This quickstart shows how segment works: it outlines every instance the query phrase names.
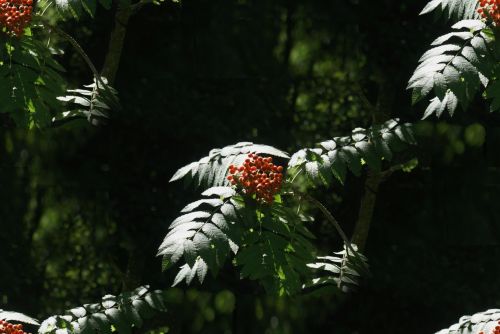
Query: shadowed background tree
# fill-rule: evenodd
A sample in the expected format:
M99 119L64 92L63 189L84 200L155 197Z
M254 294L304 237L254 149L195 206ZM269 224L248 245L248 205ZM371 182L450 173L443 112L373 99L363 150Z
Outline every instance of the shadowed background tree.
M206 154L210 149L245 140L269 144L291 152L322 139L345 134L357 126L367 127L375 120L396 117L416 122L426 106L411 107L411 96L405 89L416 62L433 38L446 27L428 17L417 17L422 5L413 1L263 1L201 0L144 7L126 23L126 38L115 82L123 108L103 126L91 127L85 122L74 121L52 130L14 130L6 120L2 130L0 150L0 212L3 231L0 235L0 309L4 306L42 317L144 283L167 289L173 278L171 271L161 274L161 260L154 255L173 218L191 197L181 185L167 183L177 168ZM225 269L217 279L209 277L205 285L168 291L168 315L161 324L168 333L306 333L313 332L358 333L398 331L413 333L432 332L452 322L458 315L500 305L500 292L497 284L499 245L499 158L496 148L500 140L500 120L479 98L471 107L472 112L419 123L417 130L420 145L419 166L412 174L397 173L380 185L365 254L369 257L372 274L356 292L345 297L327 289L312 294L291 298L268 297L251 282L240 281L234 272ZM75 37L99 69L104 66L109 33L114 26L113 12L98 8L95 21L65 22L60 28ZM353 232L367 175L317 193L348 231ZM58 59L67 69L71 83L88 82L90 73L76 52L61 39L65 54ZM340 244L327 222L319 221L313 229L325 251Z

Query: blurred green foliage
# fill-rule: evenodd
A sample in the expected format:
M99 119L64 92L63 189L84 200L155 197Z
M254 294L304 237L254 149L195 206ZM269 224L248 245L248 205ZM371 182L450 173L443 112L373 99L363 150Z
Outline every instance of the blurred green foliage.
M181 3L165 2L160 6L146 7L131 20L116 85L124 108L104 127L95 128L77 121L55 129L27 132L4 126L0 135L0 227L0 307L43 317L60 312L66 308L100 299L105 293L119 294L131 255L136 258L137 281L166 289L172 273L161 274L161 261L153 256L169 224L183 205L196 197L168 180L176 169L206 154L211 148L246 140L273 145L290 151L336 135L343 135L358 126L369 126L373 120L369 105L383 104L389 116L418 121L423 106L412 109L405 85L422 51L442 27L417 15L423 4L412 1L304 1L188 0ZM459 315L500 306L500 289L497 284L500 231L498 203L500 191L500 118L488 113L488 107L478 100L467 115L458 112L456 118L422 122L417 126L420 145L419 166L411 173L394 174L379 190L376 212L366 252L373 272L358 292L345 297L328 290L287 300L265 296L252 283L240 280L232 270L224 270L217 279L210 278L202 288L168 289L169 318L153 333L331 333L431 332L452 323ZM113 14L99 7L94 20L61 23L62 28L76 37L99 66L102 62ZM348 231L352 230L363 190L362 179L349 178L345 186L316 192ZM58 59L69 69L70 82L88 82L89 74L73 50L65 46L66 53ZM327 223L318 215L318 224L313 227L321 247L330 252L341 244Z

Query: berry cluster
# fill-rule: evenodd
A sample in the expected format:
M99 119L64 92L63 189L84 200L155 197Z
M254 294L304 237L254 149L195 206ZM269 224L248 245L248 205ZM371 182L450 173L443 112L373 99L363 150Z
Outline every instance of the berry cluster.
M0 320L0 334L29 334L23 331L23 325L19 324L12 324L6 321L2 320Z
M282 172L284 167L280 166L274 165L271 157L264 158L252 153L251 153L245 161L243 165L238 167L230 164L229 171L230 175L226 178L232 183L230 184L242 187L246 194L251 195L255 194L257 200L266 203L271 204L274 200L274 195L280 191L283 176Z
M480 5L480 6L477 11L480 15L481 13L482 18L488 18L494 21L495 25L500 25L500 0L478 0Z
M31 20L32 13L33 7L33 0L0 0L0 27L5 28L8 33L18 37L22 36L25 28L27 27Z
M499 320L496 327L495 325L495 327L492 331L491 334L500 334L500 322ZM484 331L482 331L477 334L485 334Z

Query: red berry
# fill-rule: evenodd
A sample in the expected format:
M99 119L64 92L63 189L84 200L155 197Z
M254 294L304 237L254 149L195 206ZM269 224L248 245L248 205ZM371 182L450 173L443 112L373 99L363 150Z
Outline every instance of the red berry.
M483 19L492 20L495 25L500 25L500 11L498 5L500 2L497 0L478 0L479 2L480 8L476 11L480 14Z
M273 203L275 194L279 192L281 188L282 176L283 167L272 164L272 157L263 158L254 153L250 153L241 166L229 165L229 172L230 174L227 178L233 186L237 186L247 195L255 195L255 198L260 202L269 204Z
M31 0L2 0L0 3L0 28L4 28L8 34L13 35L18 37L22 36L24 30L29 24L31 20L31 17L33 1Z
M0 320L0 334L28 334L23 331L23 326L20 324L16 324L14 325L6 321L2 320ZM1 4L1 0L0 0L0 4Z

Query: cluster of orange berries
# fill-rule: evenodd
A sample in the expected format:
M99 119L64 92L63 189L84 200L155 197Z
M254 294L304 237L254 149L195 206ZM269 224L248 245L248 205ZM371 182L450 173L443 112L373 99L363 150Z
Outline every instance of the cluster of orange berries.
M274 195L280 191L283 177L283 167L281 166L274 165L271 157L264 158L256 154L251 153L245 161L243 165L238 167L233 165L228 166L230 175L226 178L234 185L241 186L247 195L251 195L255 194L258 201L270 204L274 202Z
M0 320L0 334L29 334L23 331L23 325L19 324L12 324L6 321L2 320Z
M33 7L33 0L0 0L0 26L6 29L7 33L9 33L18 37L22 36L24 30L29 24L31 20Z
M500 25L500 0L478 0L480 5L480 6L477 11L480 15L481 13L482 18L489 18L493 20L496 25Z
M492 334L500 334L500 321L498 321L497 325L493 330L491 333ZM482 331L477 334L485 334L484 331Z

